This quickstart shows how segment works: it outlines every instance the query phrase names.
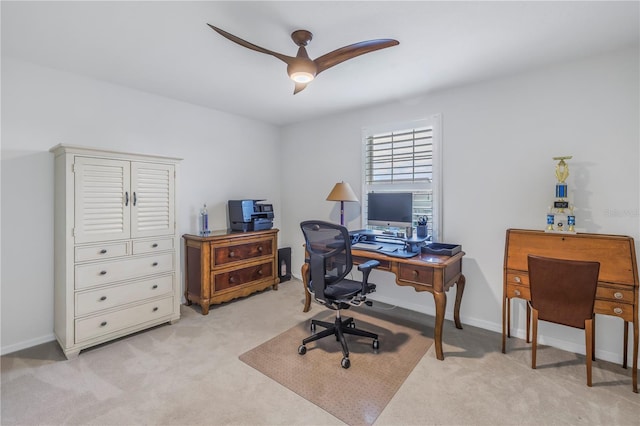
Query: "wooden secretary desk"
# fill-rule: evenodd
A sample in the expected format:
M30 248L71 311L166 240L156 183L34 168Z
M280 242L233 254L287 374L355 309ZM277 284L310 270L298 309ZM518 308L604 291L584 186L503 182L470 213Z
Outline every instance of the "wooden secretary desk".
M527 255L534 255L571 260L594 261L600 262L599 278L594 309L594 313L618 317L624 320L623 368L627 368L628 336L629 321L633 323L633 363L632 377L633 391L638 393L637 379L638 371L638 293L639 281L634 242L633 238L627 236L580 233L576 234L548 233L544 231L509 229L506 233L504 268L502 353L505 353L506 337L510 337L510 302L513 297L530 301ZM526 341L530 342L530 308L527 303L527 320Z

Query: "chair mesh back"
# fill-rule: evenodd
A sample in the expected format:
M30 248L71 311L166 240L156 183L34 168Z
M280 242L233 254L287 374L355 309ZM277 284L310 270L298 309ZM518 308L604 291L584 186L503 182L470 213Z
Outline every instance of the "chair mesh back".
M352 270L351 245L347 229L342 226L328 222L318 221L305 221L300 225L305 238L306 249L309 255L310 277L309 290L314 293L316 299L324 300L324 290L328 284L342 280Z
M600 264L598 262L578 261L547 258L529 255L528 260L529 277L531 293L531 306L539 312L539 319L578 328L584 329L586 319L592 318Z

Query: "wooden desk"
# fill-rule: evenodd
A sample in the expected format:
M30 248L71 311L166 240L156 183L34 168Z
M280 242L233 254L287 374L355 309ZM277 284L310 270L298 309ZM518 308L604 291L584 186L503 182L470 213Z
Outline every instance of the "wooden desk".
M421 254L411 258L400 258L388 256L380 253L353 249L352 254L354 264L360 264L372 259L378 260L381 265L375 269L395 273L397 286L411 286L418 292L426 291L433 294L435 302L436 317L434 341L435 341L437 359L443 360L442 335L446 302L446 291L455 284L457 284L456 296L454 310L454 320L456 328L462 329L459 317L459 310L465 286L465 278L462 272L462 257L466 254L462 252L450 257L437 255ZM302 267L301 273L303 280L305 296L304 312L310 310L311 296L307 289L309 277L309 266L306 262Z
M510 337L510 301L513 297L530 301L530 294L527 257L529 254L560 259L596 261L600 262L600 269L594 313L621 318L624 322L623 368L627 368L628 336L628 323L633 322L633 369L632 373L633 391L638 393L637 379L638 345L638 272L633 238L626 236L582 233L574 234L547 233L543 231L508 229L506 235L504 267L502 353L506 351L506 337ZM530 309L527 303L526 342L530 341L529 333L530 325Z

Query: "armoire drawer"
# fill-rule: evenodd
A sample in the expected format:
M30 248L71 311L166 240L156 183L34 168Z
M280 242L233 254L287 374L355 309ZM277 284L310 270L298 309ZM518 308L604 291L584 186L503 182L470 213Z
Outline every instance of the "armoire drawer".
M265 239L237 245L218 246L212 245L211 255L212 257L212 264L216 267L237 262L241 262L264 256L271 256L273 253L273 239Z
M109 286L87 291L76 292L76 308L75 315L78 317L119 306L169 294L173 291L173 274L139 281L130 282L126 284Z
M121 330L173 314L173 297L168 297L117 311L107 313L75 320L75 339L77 343Z
M93 286L102 285L127 279L141 278L149 275L172 271L174 267L172 253L167 253L163 254L155 254L146 256L115 261L109 261L75 266L75 288L78 289L88 288Z
M157 239L141 241L133 241L133 255L139 254L152 253L161 251L174 250L174 238L159 238Z
M108 243L97 245L75 247L75 262L79 262L99 260L103 260L130 255L131 253L129 241L123 241L125 242Z
M255 281L268 279L273 280L274 276L273 265L271 260L257 265L221 273L216 273L212 275L213 282L212 285L212 296L217 292L251 283Z

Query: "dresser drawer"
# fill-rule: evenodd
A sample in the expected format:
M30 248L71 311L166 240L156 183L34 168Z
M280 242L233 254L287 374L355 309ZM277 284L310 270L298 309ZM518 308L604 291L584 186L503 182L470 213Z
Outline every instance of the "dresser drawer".
M174 249L174 238L160 238L162 239L157 239L141 241L133 241L133 254L141 254L172 250Z
M79 262L99 260L109 259L112 258L126 256L130 254L130 243L126 241L124 242L86 246L75 247L75 262Z
M508 282L507 287L507 298L520 298L526 300L531 300L530 288L524 286L518 285L514 285Z
M632 322L633 318L634 304L626 304L617 302L609 301L596 300L595 302L594 311L596 314L600 314L616 316L628 321Z
M104 287L99 289L81 292L76 292L76 317L82 316L103 310L168 294L172 293L173 287L173 275L166 275L160 277L127 283L127 284Z
M172 253L166 253L135 258L131 258L117 261L111 261L75 266L75 289L89 288L93 286L106 284L122 280L136 278L141 278L149 275L172 271L174 267Z
M424 285L433 286L433 280L434 268L428 267L423 267L415 265L407 264L399 264L398 269L398 274L397 276L399 281L404 281Z
M255 281L264 280L273 280L274 276L273 265L272 260L264 263L249 267L243 268L221 273L214 274L212 278L211 294L212 296L217 292L251 283Z
M117 311L103 314L81 319L75 320L75 339L77 343L121 330L129 327L136 326L173 314L173 296L168 298L157 300Z
M265 239L237 245L223 246L217 246L213 245L211 252L212 260L212 266L219 266L229 264L236 262L240 262L264 256L271 256L273 252L274 239Z

